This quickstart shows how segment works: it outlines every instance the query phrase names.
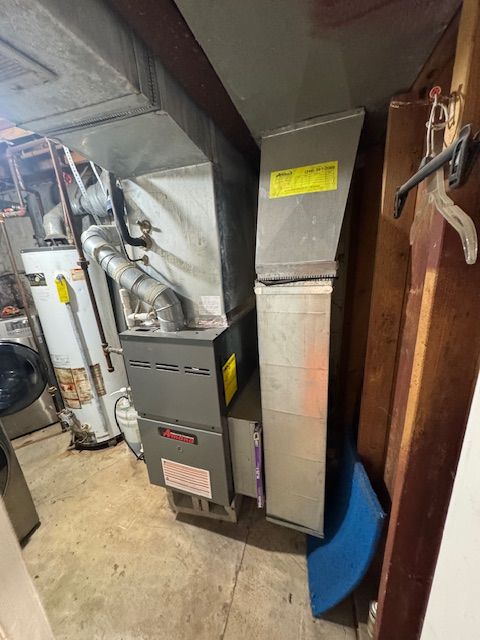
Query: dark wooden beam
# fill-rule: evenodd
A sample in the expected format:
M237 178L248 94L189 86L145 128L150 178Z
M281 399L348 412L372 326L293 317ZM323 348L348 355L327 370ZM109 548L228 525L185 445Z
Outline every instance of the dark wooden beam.
M250 132L205 54L195 38L173 0L108 0L109 4L119 13L182 86L199 107L205 111L234 146L248 158L255 168L259 165L259 149Z
M384 148L384 143L368 147L361 155L354 174L352 189L352 203L353 211L351 219L347 277L348 294L345 298L344 326L342 335L341 380L341 405L339 409L341 426L348 429L357 424L361 397L373 277L375 249L380 214Z
M358 451L370 477L377 486L382 482L385 456L385 447L389 431L391 395L394 381L397 349L409 259L410 244L409 235L415 204L415 193L410 194L401 217L396 220L392 217L395 190L417 170L423 154L425 124L428 109L426 101L416 101L415 96L407 95L393 100L390 104L383 176L382 201L375 254L375 266L371 304L358 437Z
M451 82L455 53L461 10L459 9L449 24L409 91L422 99L427 99L430 89L435 85L439 85L443 88L444 94L448 92Z
M422 157L428 108L428 92L433 85L440 84L447 93L451 80L459 18L459 11L450 23L425 64L408 94L393 98L389 113L383 182L382 211L379 223L375 259L375 268L359 425L358 443L359 453L378 491L382 491L385 485L390 494L395 472L402 427L401 419L395 417L392 406L395 395L400 339L403 329L409 284L410 244L409 237L415 203L415 193L410 194L404 213L398 221L392 218L393 201L396 188L415 172Z
M480 333L478 319L480 315L480 261L473 265L466 265L458 233L435 211L429 223L417 229L414 246L425 247L423 287L411 371L404 384L407 389L404 425L400 449L380 588L376 635L377 640L417 640L420 636L469 412L480 359ZM457 93L457 124L472 123L476 131L480 128L480 0L464 0L451 90ZM480 165L478 161L466 185L451 194L457 204L471 216L480 231ZM412 252L412 274L419 267ZM453 129L446 138L454 136Z

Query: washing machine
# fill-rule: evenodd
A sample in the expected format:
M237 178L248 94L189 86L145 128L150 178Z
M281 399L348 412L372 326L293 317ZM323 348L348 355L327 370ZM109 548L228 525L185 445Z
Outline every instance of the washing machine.
M45 427L58 421L56 408L52 397L48 390L50 385L49 374L46 364L36 349L35 342L26 317L22 316L0 320L0 414L6 433L12 439Z
M3 499L9 516L16 534L20 542L30 535L40 523L38 515L21 468L9 438L0 419L0 495Z

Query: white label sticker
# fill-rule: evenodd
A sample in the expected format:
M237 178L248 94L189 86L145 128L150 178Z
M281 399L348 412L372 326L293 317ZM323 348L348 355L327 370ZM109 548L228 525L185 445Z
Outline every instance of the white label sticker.
M8 335L21 336L31 337L31 331L29 327L28 322L25 318L15 322L9 322L5 323L6 331Z
M202 315L213 315L217 316L222 315L220 296L201 296L200 313Z
M161 460L165 482L167 486L181 490L211 499L212 497L210 477L210 472L207 470L193 467L162 458Z
M69 364L70 360L68 355L56 354L51 354L51 360L53 365L57 367L61 367Z

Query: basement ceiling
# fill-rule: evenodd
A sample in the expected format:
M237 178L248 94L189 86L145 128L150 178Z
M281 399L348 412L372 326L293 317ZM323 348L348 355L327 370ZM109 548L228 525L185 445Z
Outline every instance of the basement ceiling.
M377 113L384 108L391 96L410 87L438 40L460 5L458 0L309 0L175 0L179 9L253 135L258 139L265 131L316 116L362 106L370 113Z

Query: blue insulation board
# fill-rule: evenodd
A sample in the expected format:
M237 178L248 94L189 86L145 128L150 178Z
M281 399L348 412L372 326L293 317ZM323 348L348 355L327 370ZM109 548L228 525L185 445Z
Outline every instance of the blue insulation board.
M340 602L358 586L365 574L374 555L382 530L385 516L363 466L357 456L353 443L349 438L345 444L341 466L334 486L327 496L325 516L325 535L322 540L308 535L307 544L307 562L310 597L312 612L315 617L320 616Z

